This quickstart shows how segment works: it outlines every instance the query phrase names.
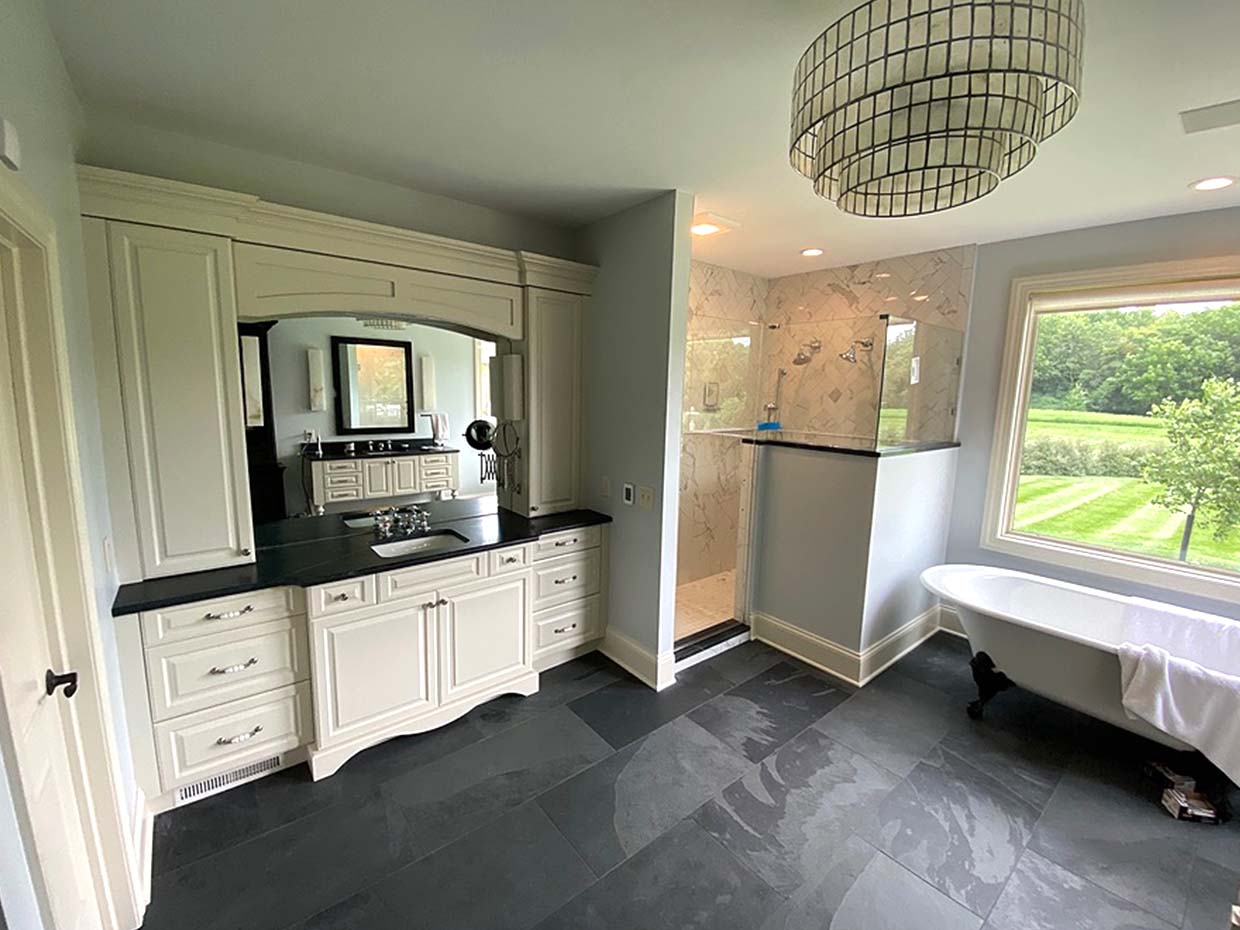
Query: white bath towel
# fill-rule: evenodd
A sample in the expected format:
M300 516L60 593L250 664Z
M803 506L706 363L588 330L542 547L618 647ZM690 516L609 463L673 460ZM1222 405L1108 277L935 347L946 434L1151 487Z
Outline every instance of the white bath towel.
M1134 598L1125 619L1125 641L1118 648L1122 671L1123 705L1129 716L1141 719L1201 751L1234 782L1240 783L1240 623Z

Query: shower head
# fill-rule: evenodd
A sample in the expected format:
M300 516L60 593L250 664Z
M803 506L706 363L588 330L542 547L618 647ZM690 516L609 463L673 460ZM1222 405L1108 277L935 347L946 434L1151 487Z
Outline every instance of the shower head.
M810 355L806 354L805 350L799 350L793 360L793 365L798 366L802 366L807 364L812 360Z
M813 338L808 342L803 344L796 354L793 360L793 364L797 366L802 366L807 364L812 361L812 357L820 352L822 348L822 344L821 340L817 338Z
M840 358L851 364L857 364L857 349L859 348L865 351L872 351L874 343L873 338L864 338L866 339L854 340L848 349L839 355Z

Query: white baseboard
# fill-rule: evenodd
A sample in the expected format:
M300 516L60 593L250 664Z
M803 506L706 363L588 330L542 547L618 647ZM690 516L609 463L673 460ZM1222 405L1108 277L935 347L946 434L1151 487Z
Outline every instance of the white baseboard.
M139 892L140 904L144 908L150 904L153 874L153 829L155 813L148 803L145 793L141 788L135 787L131 811L131 842L134 853L133 866L135 873L133 877L133 885Z
M857 687L863 686L939 630L939 607L935 605L870 647L860 652L791 625L770 615L755 611L751 613L753 638L763 641L801 660Z
M939 629L957 636L964 637L966 636L959 614L953 605L947 604L939 604Z
M675 661L674 652L669 650L656 656L622 633L608 627L599 651L653 689L662 690L673 684L675 680Z

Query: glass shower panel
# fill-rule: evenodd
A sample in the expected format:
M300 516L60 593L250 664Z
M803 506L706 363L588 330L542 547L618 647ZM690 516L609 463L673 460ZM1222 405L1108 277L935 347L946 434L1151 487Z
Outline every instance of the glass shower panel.
M887 317L883 347L882 382L876 427L877 439L880 444L947 441L954 439L964 333L951 328L898 317Z

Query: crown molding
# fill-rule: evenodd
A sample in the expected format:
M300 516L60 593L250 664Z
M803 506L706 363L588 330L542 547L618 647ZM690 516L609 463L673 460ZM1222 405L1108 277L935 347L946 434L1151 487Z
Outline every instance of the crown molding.
M592 286L598 270L595 266L519 250L516 254L520 269L520 284L527 286L531 286L583 295L591 295Z
M82 214L89 216L177 228L223 236L243 242L356 259L507 284L524 284L588 295L595 267L527 252L516 252L409 230L272 203L252 195L110 169L81 165L78 170Z

